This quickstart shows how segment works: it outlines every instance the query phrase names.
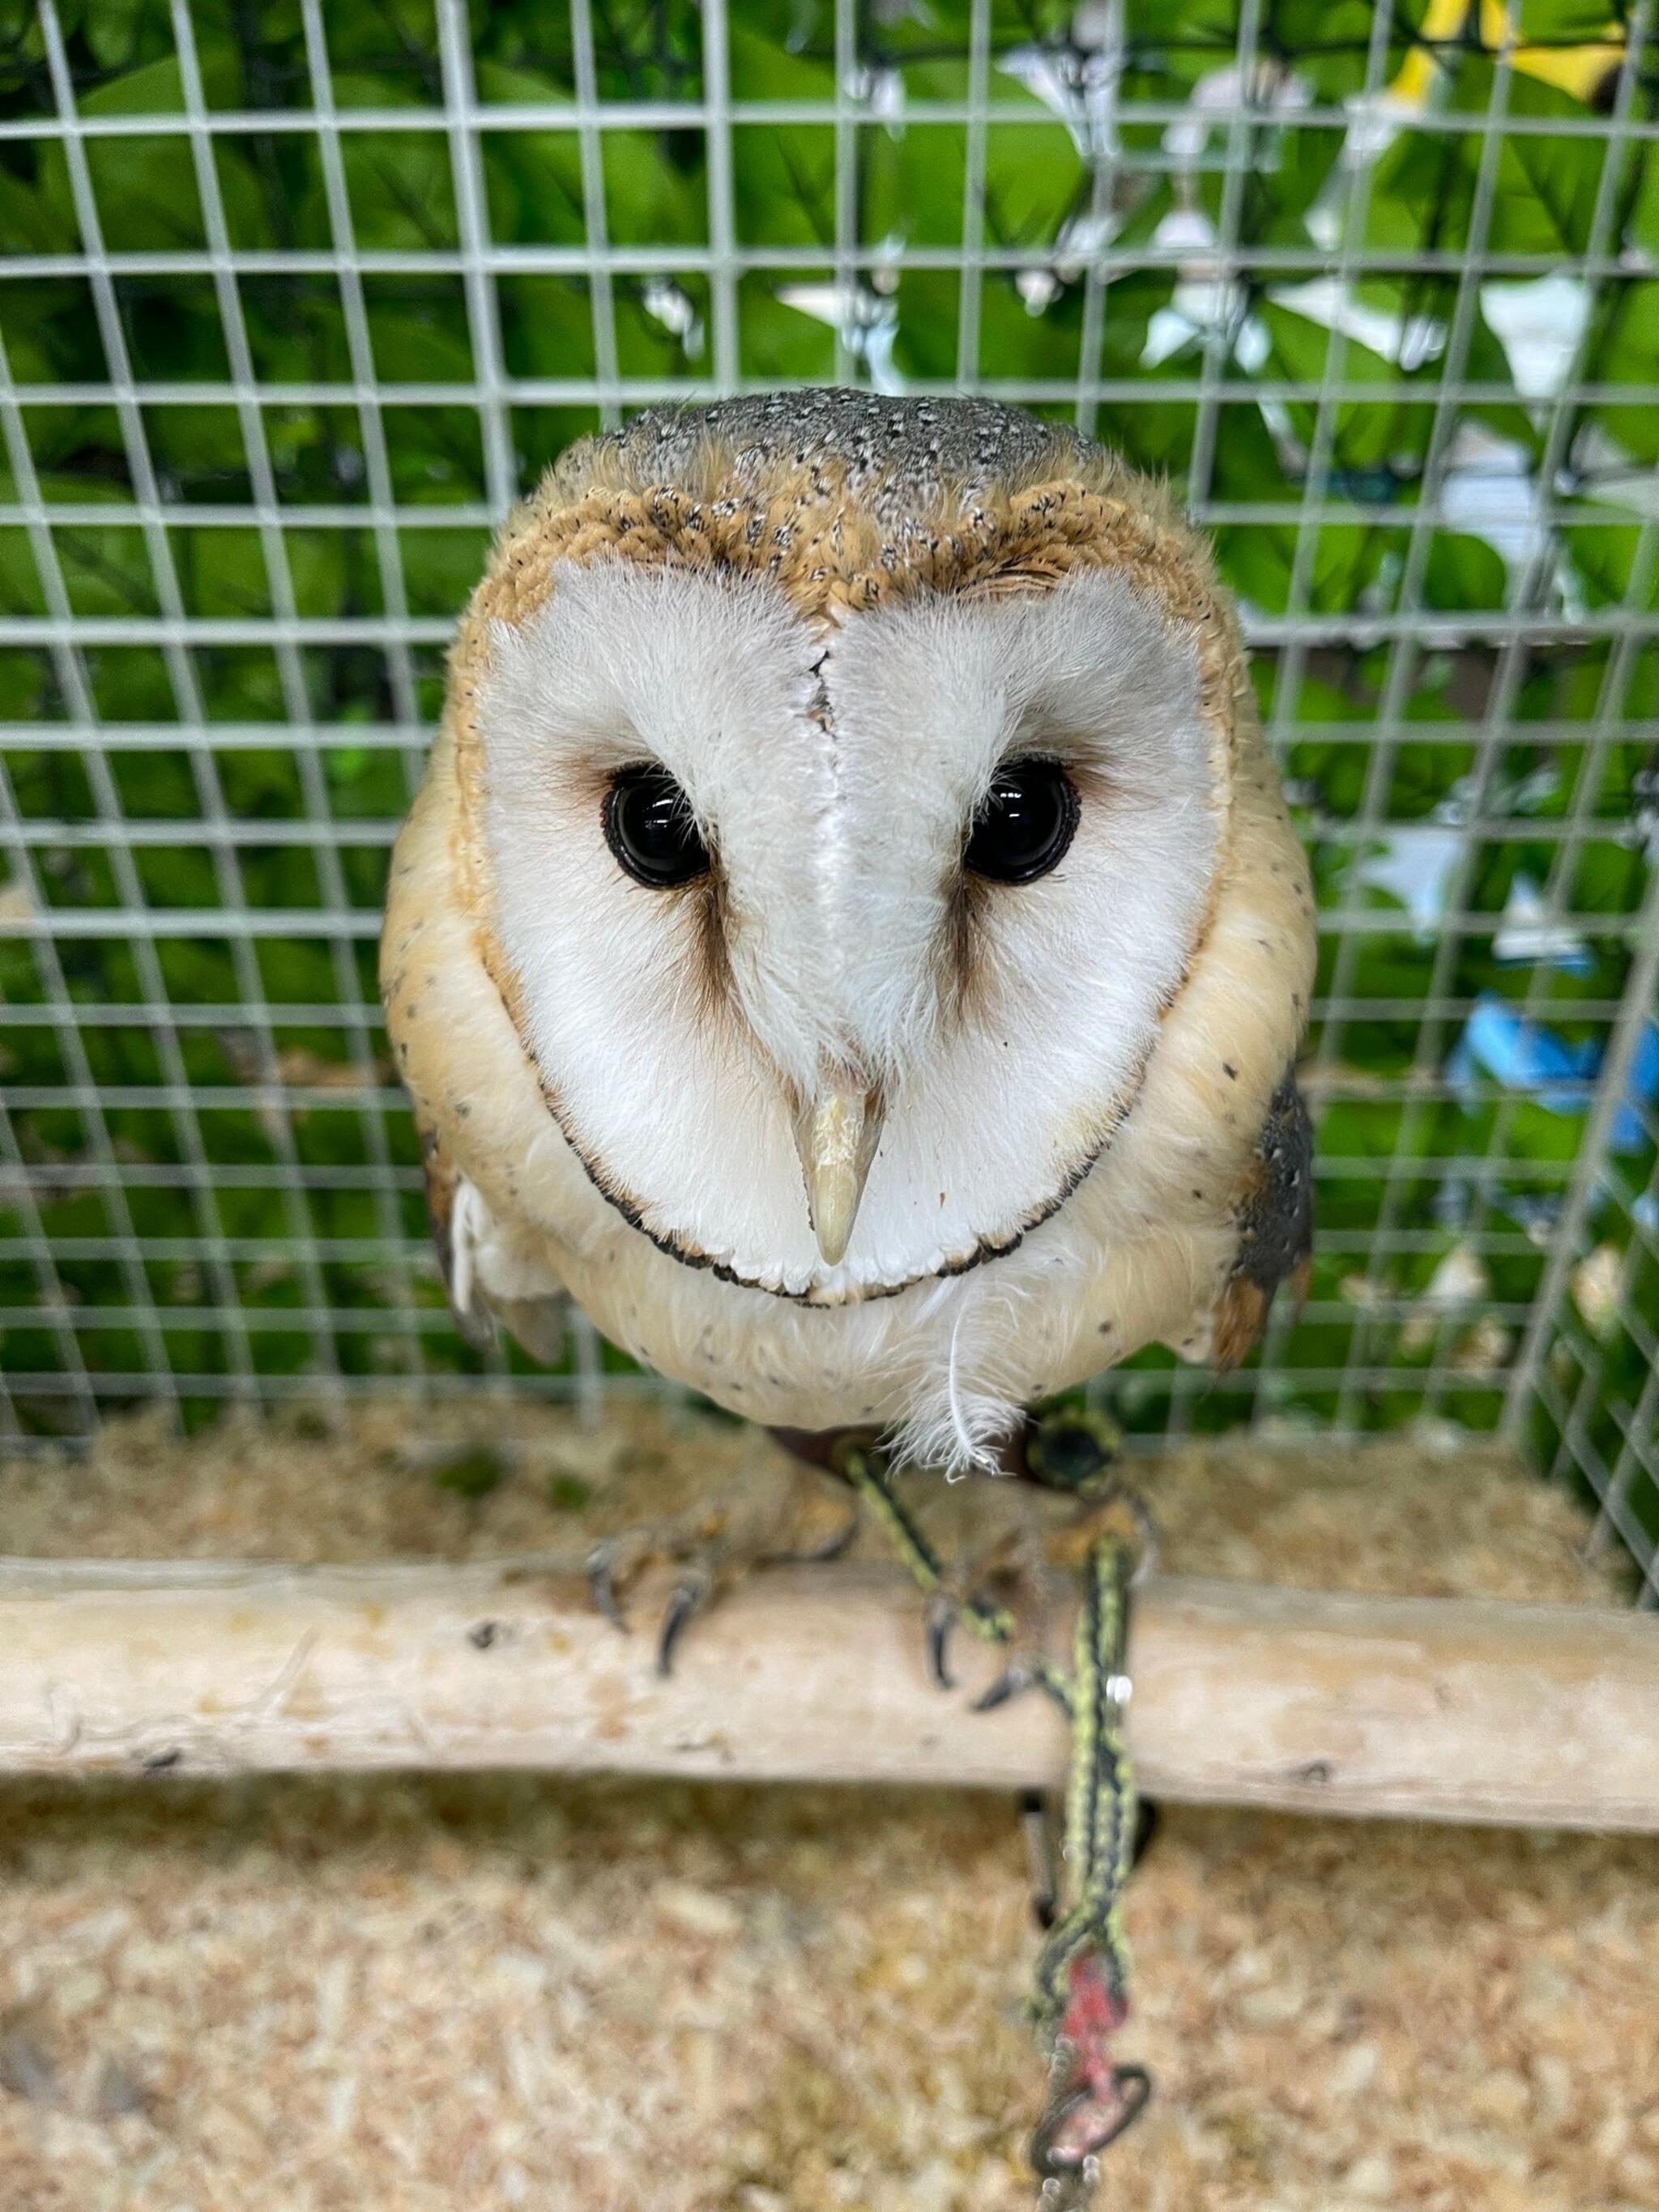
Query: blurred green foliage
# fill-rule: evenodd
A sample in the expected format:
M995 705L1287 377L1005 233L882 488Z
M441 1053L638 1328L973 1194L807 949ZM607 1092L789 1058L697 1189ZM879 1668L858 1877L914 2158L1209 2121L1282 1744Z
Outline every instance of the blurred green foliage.
M188 648L142 629L84 652L84 684L112 745L96 756L30 739L27 725L74 720L73 679L49 647L0 633L5 767L35 866L4 896L51 909L58 938L0 937L0 1067L36 1195L0 1213L0 1290L7 1370L201 1377L381 1376L477 1364L449 1331L422 1239L417 1162L374 1009L372 930L389 842L440 697L441 632L477 575L489 534L489 418L476 389L489 315L457 265L467 202L432 0L333 0L325 13L333 106L378 119L325 137L299 0L194 0L195 62L206 107L266 120L193 140L167 0L63 0L58 11L79 112L143 127L87 141L84 180L59 134L48 47L33 9L0 9L0 119L42 127L0 140L0 337L16 386L0 469L0 617L74 616L143 624L171 611L246 627ZM1543 488L1561 507L1534 596L1547 612L1654 614L1659 574L1621 485L1659 458L1659 173L1647 137L1609 161L1596 82L1568 92L1521 62L1499 85L1472 28L1427 52L1416 0L1389 16L1382 82L1420 89L1355 176L1344 167L1348 108L1366 88L1371 0L1263 0L1253 118L1238 127L1201 104L1234 61L1237 11L1224 0L1126 0L1122 51L1108 73L1082 15L1052 0L994 0L981 225L991 265L965 280L903 256L962 240L969 128L904 112L970 94L969 0L856 9L859 107L841 125L830 0L732 0L728 72L735 101L820 104L799 119L738 120L731 137L738 378L751 386L854 374L948 386L976 326L970 373L1070 416L1079 381L1106 380L1098 433L1207 507L1227 581L1261 615L1481 617L1504 606L1534 556L1523 514ZM1510 1352L1583 1122L1522 1099L1450 1099L1431 1082L1478 993L1522 1000L1571 1039L1601 1034L1623 989L1648 868L1638 817L1655 804L1656 627L1534 644L1516 663L1472 624L1412 656L1401 739L1374 741L1393 651L1353 626L1255 661L1325 902L1358 918L1326 938L1320 988L1355 1011L1332 1040L1321 1101L1322 1248L1307 1319L1276 1348L1258 1402L1300 1418L1388 1424L1427 1403L1479 1425L1498 1407L1504 1359L1469 1359L1466 1311L1401 1326L1460 1237L1481 1240ZM566 266L502 269L494 289L510 466L520 486L600 417L591 389L607 346L627 389L696 395L715 379L708 240L727 217L702 126L703 25L690 0L592 9L600 100L691 104L684 122L605 129L595 139L511 111L568 107L579 80L568 13L538 0L473 0L482 215L497 246L571 249ZM1595 253L1580 365L1592 388L1556 406L1518 385L1470 258L1521 256L1521 283ZM1379 822L1419 830L1474 821L1449 879L1457 932L1424 931L1367 872ZM1583 964L1542 974L1498 957L1500 917L1527 879L1607 926L1585 938ZM1520 547L1474 517L1414 528L1419 492L1461 436L1522 516ZM1616 1L1524 0L1522 33L1557 59L1623 15ZM1352 298L1366 319L1336 339L1302 287L1344 246L1369 258ZM136 907L231 916L222 928L88 933L88 917ZM106 302L82 272L27 264L82 255L88 192L115 271ZM1204 281L1203 225L1236 227L1244 263L1227 293ZM1149 1359L1121 1392L1131 1420L1163 1422L1169 1363ZM581 264L595 202L628 266L603 279ZM1500 140L1444 126L1498 99L1524 127ZM863 252L858 301L824 313L841 245ZM342 632L284 646L266 625L285 605ZM1197 240L1187 271L1150 248L1172 221ZM1088 241L1104 235L1118 273L1091 299ZM71 1308L54 1314L33 1239L45 1236ZM1200 1426L1224 1425L1242 1401L1222 1390L1189 1409ZM1089 155L1115 78L1103 195ZM239 270L218 280L200 258L222 226ZM73 1419L73 1394L28 1401L43 1426ZM112 390L112 316L137 397ZM1650 118L1659 94L1650 61L1632 100ZM258 393L234 390L244 347Z

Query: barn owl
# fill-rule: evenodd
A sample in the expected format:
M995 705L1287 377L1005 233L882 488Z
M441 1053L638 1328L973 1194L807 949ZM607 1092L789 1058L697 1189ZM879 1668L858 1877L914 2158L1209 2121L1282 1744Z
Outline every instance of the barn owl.
M533 1351L560 1342L567 1296L636 1360L764 1425L815 1431L860 1424L947 1471L990 1464L1025 1407L1158 1340L1224 1367L1242 1358L1308 1247L1310 1136L1291 1070L1308 1011L1316 940L1309 876L1261 735L1235 618L1205 550L1158 489L1095 443L1000 404L818 390L655 411L572 449L507 524L454 642L441 732L394 855L381 961L389 1029L422 1133L437 1244L459 1316L498 1316Z

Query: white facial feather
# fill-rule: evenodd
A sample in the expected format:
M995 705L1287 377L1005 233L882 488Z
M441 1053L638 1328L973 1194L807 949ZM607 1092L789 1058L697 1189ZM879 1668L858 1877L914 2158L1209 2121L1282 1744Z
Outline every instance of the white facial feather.
M764 580L611 563L571 568L530 623L495 630L479 700L495 929L518 982L529 1045L568 1133L601 1184L625 1200L650 1234L763 1287L831 1298L902 1285L959 1265L1057 1205L1112 1133L1200 930L1216 865L1218 812L1193 640L1114 571L1076 574L1052 591L1005 598L917 597L813 633ZM940 988L966 830L1000 762L1032 752L1063 760L1084 793L1078 835L1058 869L1030 885L977 887L971 985L961 1006ZM712 1008L699 988L698 899L643 888L621 872L602 836L602 793L617 767L659 760L684 788L716 858L732 1006ZM808 1088L833 1063L883 1084L888 1120L845 1261L826 1268L814 1243L792 1136L787 1085ZM978 1431L956 1376L993 1358L987 1344L951 1366L949 1417L963 1432Z

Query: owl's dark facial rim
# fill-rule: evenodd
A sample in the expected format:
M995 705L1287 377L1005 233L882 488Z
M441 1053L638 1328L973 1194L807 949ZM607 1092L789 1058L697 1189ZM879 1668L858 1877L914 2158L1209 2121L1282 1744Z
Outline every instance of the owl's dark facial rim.
M706 1272L736 1288L751 1291L812 1312L879 1302L898 1297L926 1282L959 1277L1018 1250L1028 1237L1058 1213L1108 1153L1136 1103L1147 1062L1143 1059L1125 1096L1115 1103L1106 1125L1054 1189L1030 1206L1010 1231L979 1236L969 1249L946 1258L941 1265L890 1281L863 1285L813 1285L793 1291L745 1273L683 1236L651 1225L644 1200L622 1188L582 1143L551 1084L538 1071L544 1106L592 1187L629 1225L665 1256L695 1272Z
M641 884L655 889L672 889L708 874L712 864L709 852L699 830L687 794L665 768L649 762L621 768L611 779L603 804L602 820L606 842L623 871Z

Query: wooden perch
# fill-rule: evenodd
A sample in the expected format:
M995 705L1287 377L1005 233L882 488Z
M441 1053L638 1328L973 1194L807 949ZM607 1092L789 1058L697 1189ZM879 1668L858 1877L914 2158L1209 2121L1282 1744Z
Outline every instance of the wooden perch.
M996 1655L958 1635L959 1690L941 1693L926 1676L920 1602L896 1571L852 1564L757 1574L696 1624L667 1681L654 1675L652 1633L661 1589L635 1593L639 1632L623 1637L593 1612L584 1579L568 1560L331 1567L0 1560L0 1771L228 1772L299 1769L497 1768L1017 1787L1059 1783L1066 1759L1062 1722L1036 1693L981 1717L968 1703L995 1671ZM1531 1825L1659 1829L1659 1622L1620 1610L1347 1596L1164 1577L1139 1593L1133 1619L1131 1735L1144 1790L1168 1799Z

